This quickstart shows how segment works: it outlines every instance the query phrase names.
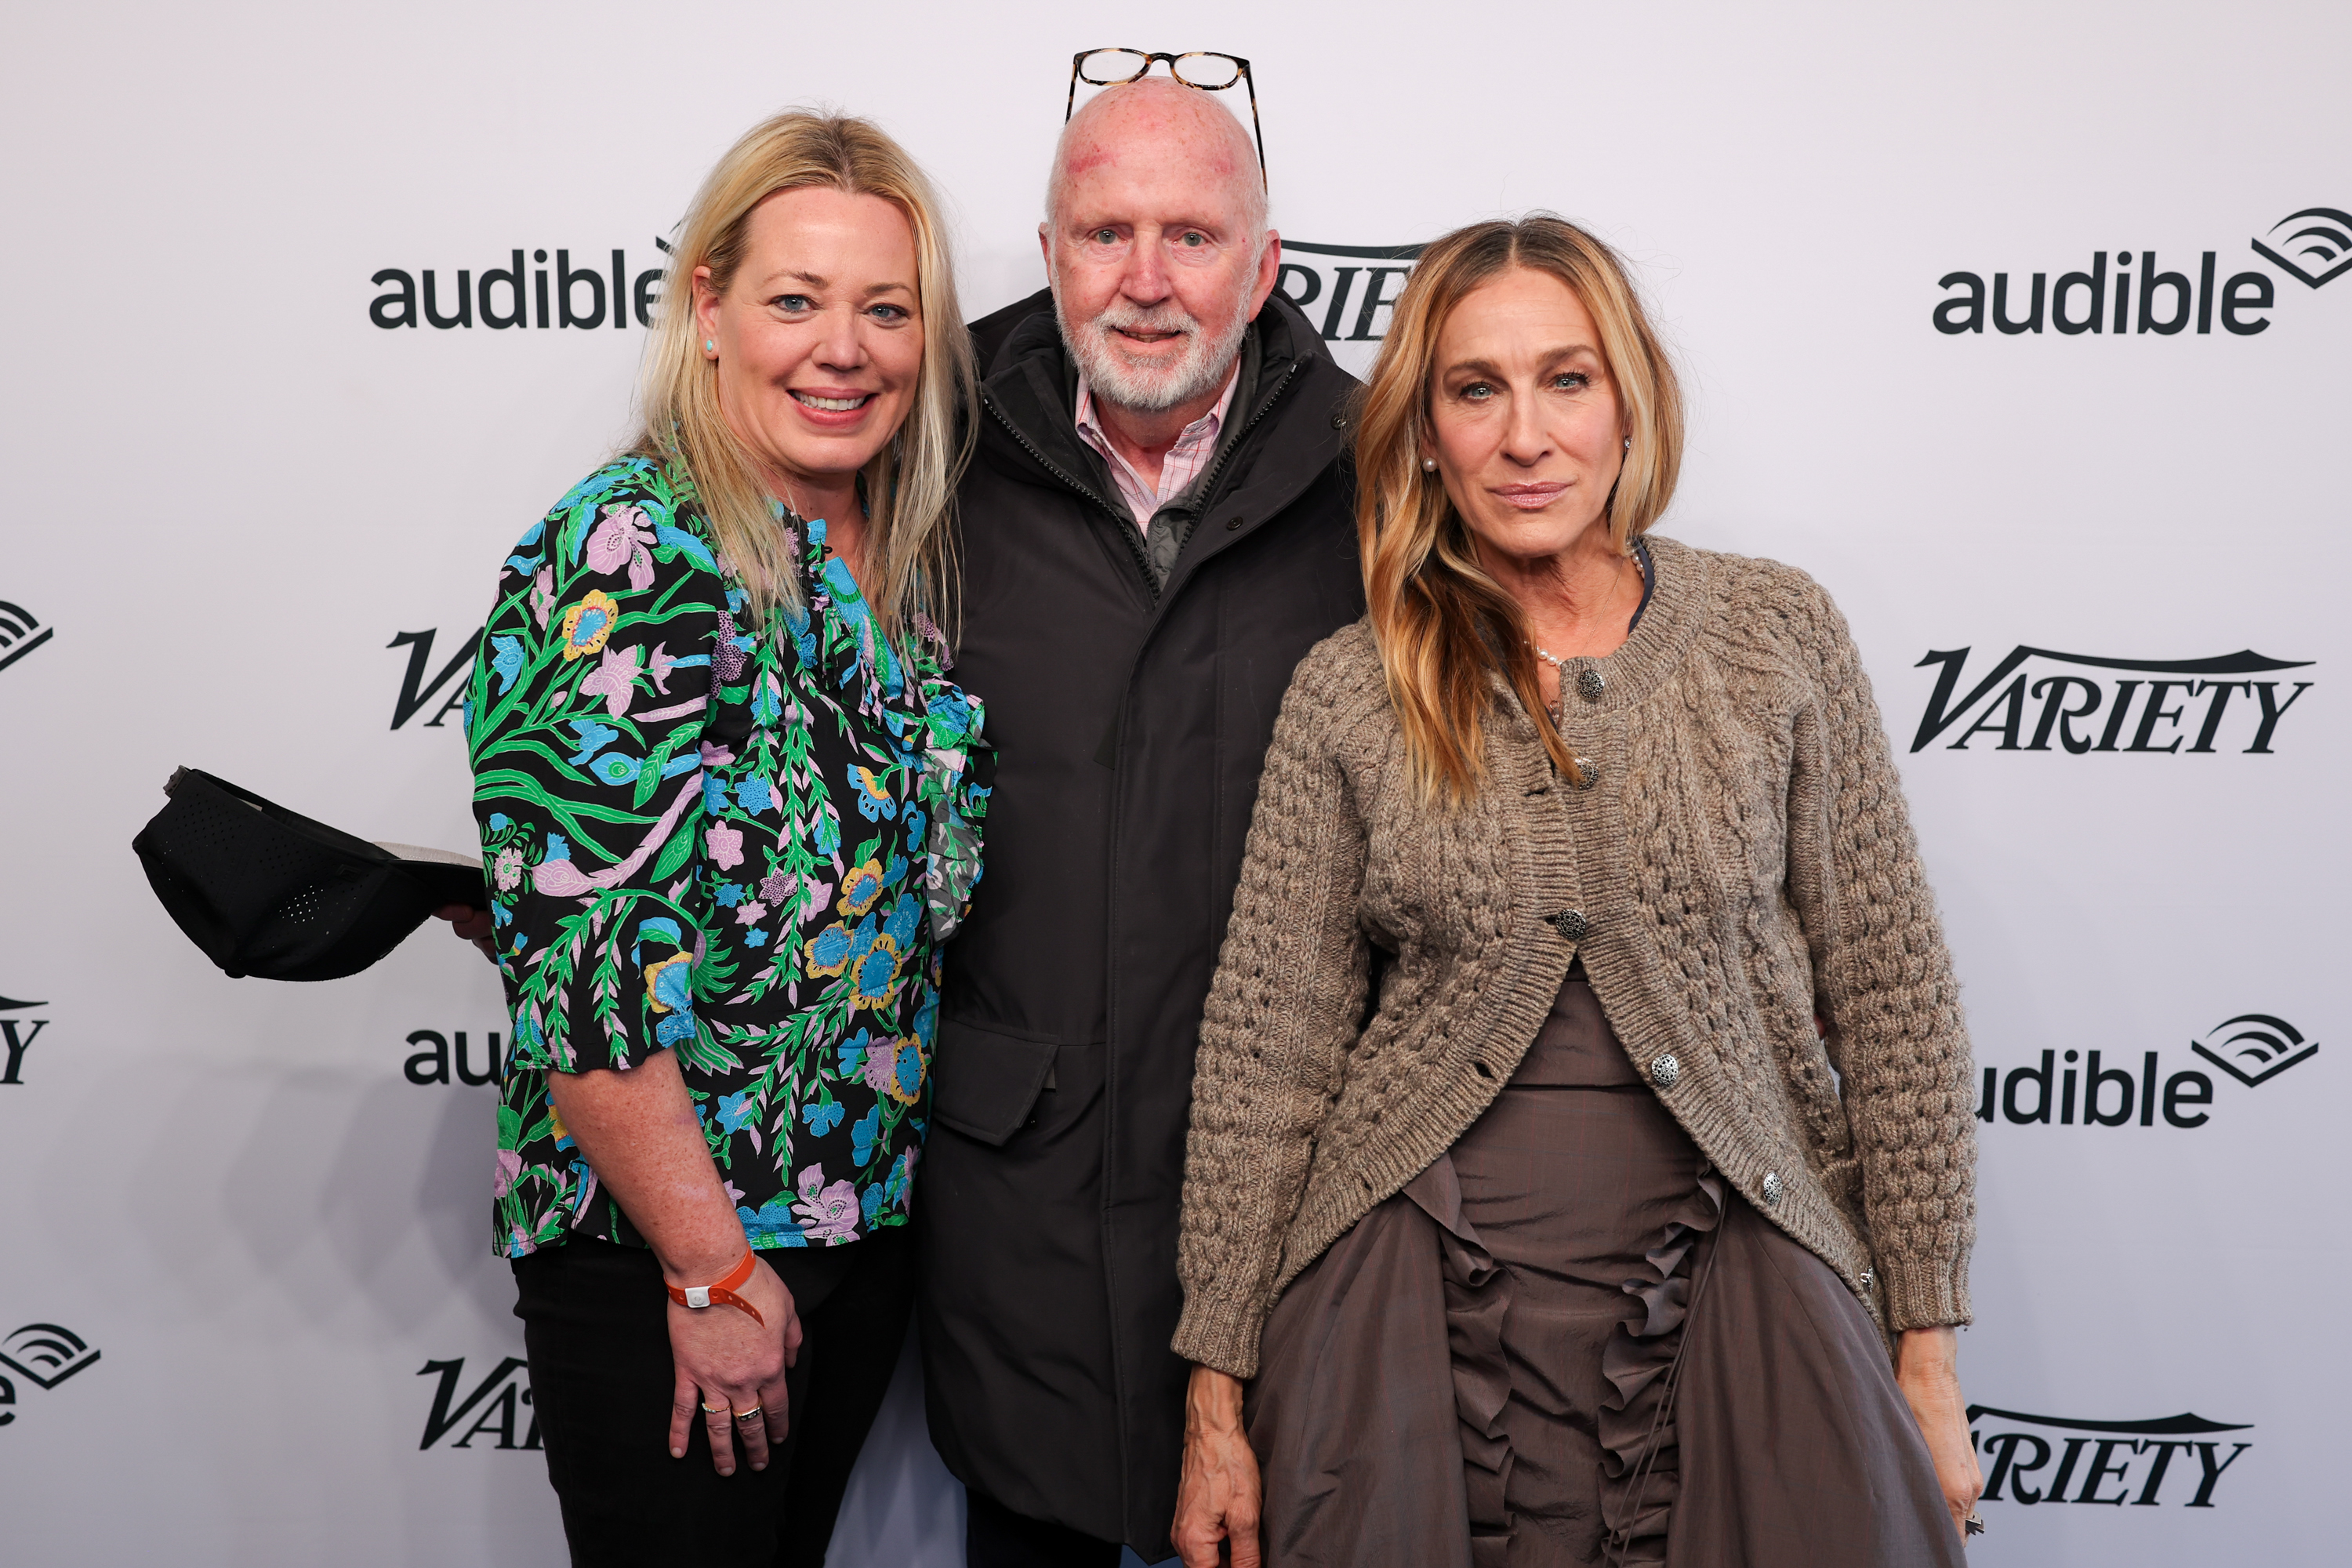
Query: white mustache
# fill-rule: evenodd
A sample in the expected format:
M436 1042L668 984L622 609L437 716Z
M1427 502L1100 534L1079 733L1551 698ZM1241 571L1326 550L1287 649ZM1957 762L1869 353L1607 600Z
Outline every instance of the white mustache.
M1199 322L1181 308L1171 305L1148 310L1114 306L1098 315L1095 321L1096 329L1107 334L1113 331L1180 333L1193 334L1199 331Z

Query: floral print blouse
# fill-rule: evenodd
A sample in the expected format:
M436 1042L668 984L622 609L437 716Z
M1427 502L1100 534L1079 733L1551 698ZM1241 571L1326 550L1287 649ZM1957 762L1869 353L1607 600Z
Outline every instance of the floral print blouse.
M465 720L513 1047L501 1093L494 1194L497 1250L519 1257L579 1231L643 1245L554 1110L548 1074L632 1066L671 1049L753 1247L837 1245L908 1220L909 1192L926 1128L941 940L961 918L978 872L982 710L943 677L940 643L930 627L904 647L883 637L846 566L826 548L824 524L778 513L803 566L803 609L777 608L753 625L740 582L712 544L689 479L673 468L632 457L590 475L525 535L507 562L469 690Z

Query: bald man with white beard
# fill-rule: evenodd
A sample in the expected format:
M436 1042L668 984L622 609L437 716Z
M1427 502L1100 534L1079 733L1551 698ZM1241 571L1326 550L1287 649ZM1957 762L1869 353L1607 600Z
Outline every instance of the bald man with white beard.
M1168 1556L1190 1369L1169 1347L1181 1307L1174 1247L1196 1041L1276 713L1297 660L1363 610L1346 447L1352 379L1332 363L1315 330L1275 289L1280 254L1252 140L1214 95L1151 77L1102 92L1071 119L1056 149L1040 238L1050 288L974 325L982 382L978 452L961 496L964 585L956 679L985 701L999 760L982 885L947 959L918 1224L923 1276L919 1305L932 1439L969 1492L968 1563L973 1566L1115 1564L1124 1542L1150 1561Z

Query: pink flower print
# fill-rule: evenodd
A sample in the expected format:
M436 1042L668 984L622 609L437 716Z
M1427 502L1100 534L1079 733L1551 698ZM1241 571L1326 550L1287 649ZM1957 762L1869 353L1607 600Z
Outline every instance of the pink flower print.
M811 1241L856 1240L860 1210L854 1184L845 1178L824 1187L821 1164L813 1163L803 1169L797 1179L798 1200L793 1205L795 1215L803 1222L804 1236Z
M510 845L500 850L494 863L494 878L497 888L502 891L509 891L519 885L521 879L523 861L522 854L519 847Z
M743 862L743 835L740 829L722 823L712 826L706 832L706 844L717 867L721 869L729 869Z
M654 582L654 567L648 548L656 538L641 510L633 506L608 508L604 520L593 531L585 545L586 559L593 571L607 574L626 569L631 588L641 592Z
M758 896L772 904L782 904L793 890L792 883L796 879L776 871L763 879L758 885Z
M494 1174L494 1197L503 1198L521 1173L522 1163L520 1153L514 1151L501 1150L497 1152Z
M702 765L707 768L727 765L736 760L731 749L723 744L716 744L707 740L699 742L699 756Z
M896 1067L898 1041L893 1039L868 1046L859 1075L866 1086L877 1091L886 1091L894 1087L896 1080Z
M535 577L530 603L537 623L542 630L546 627L555 597L553 591L553 570L551 566L541 568Z
M668 674L677 661L667 653L665 644L657 644L648 657L647 672L657 693L665 696L668 695L667 681Z
M603 651L599 667L581 681L578 689L583 696L604 696L609 715L616 718L625 716L633 695L642 647L636 645L625 649L614 649L608 645Z
M766 906L755 900L740 905L736 911L736 918L739 924L748 926L755 923L767 913Z

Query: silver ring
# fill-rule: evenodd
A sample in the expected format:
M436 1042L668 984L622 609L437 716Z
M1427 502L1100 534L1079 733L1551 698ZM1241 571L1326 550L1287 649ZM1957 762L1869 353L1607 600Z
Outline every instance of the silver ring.
M1986 1531L1986 1523L1979 1515L1973 1511L1963 1522L1964 1535L1970 1537L1983 1534Z
M739 1423L759 1420L762 1415L761 1407L754 1406L748 1410L735 1412L732 1418Z

